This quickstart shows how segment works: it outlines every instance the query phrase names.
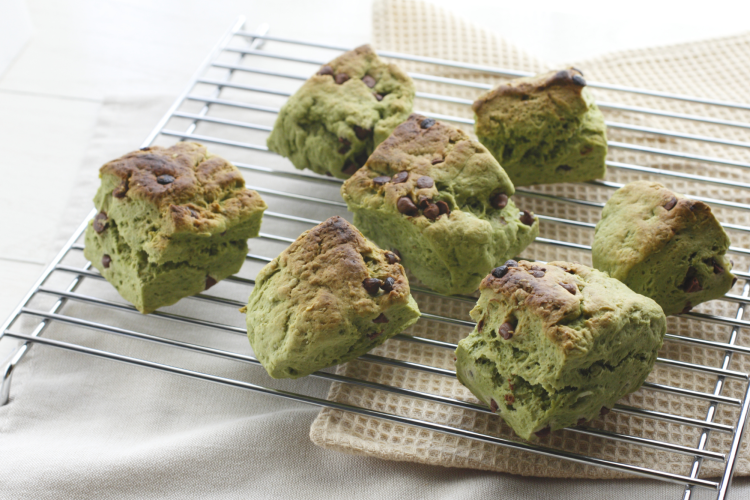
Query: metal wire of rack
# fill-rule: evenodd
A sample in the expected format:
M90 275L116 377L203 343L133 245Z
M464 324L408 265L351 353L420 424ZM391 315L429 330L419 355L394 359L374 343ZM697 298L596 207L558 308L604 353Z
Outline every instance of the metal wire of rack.
M81 235L95 211L91 212L0 329L0 339L16 339L23 342L3 368L0 404L8 403L13 373L33 344L63 349L313 405L330 408L488 443L668 482L684 485L683 498L690 498L695 487L715 491L719 500L727 496L750 406L750 374L729 369L734 354L750 355L750 348L737 344L740 330L750 325L743 317L750 298L750 272L735 272L744 283L741 294L727 294L723 300L739 304L734 318L694 312L682 315L694 321L713 323L732 327L725 343L668 333L666 341L724 352L721 366L709 366L664 358L658 358L658 364L715 377L714 392L703 392L647 381L643 388L676 397L691 398L709 403L705 418L700 419L618 404L613 411L695 428L701 433L695 447L584 426L571 427L571 432L692 457L692 467L683 475L594 457L531 443L506 439L431 422L264 386L43 337L50 324L56 323L136 339L241 363L260 365L253 356L159 336L157 331L134 331L65 313L66 304L74 302L123 313L137 313L132 305L78 292L83 282L104 280L90 265L72 266L65 259L82 252ZM208 125L262 135L272 130L269 124L240 121L213 112L222 109L241 110L272 117L279 108L223 95L228 89L250 95L291 96L294 84L306 80L310 71L294 74L258 63L264 59L317 66L329 60L300 55L297 49L314 48L344 52L349 48L269 36L267 25L247 33L244 18L237 21L205 60L189 84L143 143L144 148L160 138L174 138L226 146L231 151L256 151L265 159L271 158L263 141L247 142L216 134L198 133L199 126ZM317 223L303 207L317 205L342 213L347 206L339 200L284 190L286 183L298 182L337 189L341 181L273 166L270 159L263 165L234 161L239 168L253 175L251 184L264 175L271 183L248 186L265 196L301 203L301 213L265 212L263 230L285 223L305 226ZM360 386L483 413L492 413L488 408L470 402L320 371L311 376L324 380ZM750 123L601 101L597 101L602 109L696 121L726 127L750 129ZM729 179L609 161L610 168L750 190L750 185ZM588 84L593 88L749 111L750 105L594 82ZM609 128L750 149L750 143L607 120ZM456 68L504 77L527 76L524 72L389 52L379 52L382 57ZM612 141L610 147L738 168L750 168L750 163ZM244 329L203 318L158 311L151 317L244 336ZM366 361L455 378L453 371L397 359L369 354L360 358ZM420 73L409 73L414 80L485 90L493 85ZM602 202L548 195L531 189L517 189L519 195L599 209ZM453 343L402 334L389 341L411 342L439 348L456 349ZM698 478L704 459L725 464L719 481ZM595 224L538 213L541 221L591 230ZM732 435L730 447L720 452L706 449L711 433ZM201 293L191 300L241 308L242 301ZM693 196L717 207L750 211L750 204L707 197ZM422 92L417 92L417 98L469 106L472 100ZM713 421L720 405L739 409L733 426ZM275 83L268 87L239 83L233 79L237 74L261 75ZM473 328L472 321L425 313L422 319ZM538 237L537 243L588 251L589 245ZM745 385L742 399L721 395L729 379ZM259 239L283 246L295 240L291 237L262 231ZM225 280L243 288L247 295L255 280L238 274ZM20 318L37 318L33 331L23 334L14 328ZM474 122L470 119L427 112L422 114L468 126ZM263 45L268 41L289 45L296 50L288 53L267 51ZM246 260L258 266L269 262L275 254L250 253ZM55 298L53 305L45 310L30 306L40 294ZM52 276L72 276L63 289L50 286ZM592 180L591 185L612 190L620 187L619 183ZM729 231L750 232L750 227L737 224L723 224ZM750 256L750 248L730 247L732 253ZM166 127L176 122L188 123L184 131ZM412 291L433 296L435 292L415 286ZM461 295L450 299L470 303L476 299ZM230 43L244 39L249 45L237 46ZM208 93L195 93L197 87L209 89ZM254 64L244 64L249 56Z

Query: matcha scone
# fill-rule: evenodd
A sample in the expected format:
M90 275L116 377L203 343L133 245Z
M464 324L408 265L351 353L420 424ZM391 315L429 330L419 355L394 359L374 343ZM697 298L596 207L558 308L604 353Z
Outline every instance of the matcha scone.
M593 419L613 406L618 399L638 389L652 370L666 330L666 317L656 302L632 291L625 285L601 272L579 264L563 262L552 262L542 265L524 261L508 261L485 278L480 287L481 295L470 316L478 323L473 332L459 343L456 352L456 371L459 381L508 423L520 437L527 439Z
M245 310L248 336L256 356L269 374L275 378L296 378L308 375L320 369L346 362L360 356L415 323L421 314L412 296L404 270L392 253L379 249L343 218L336 216L305 232L283 252L260 271Z
M483 278L492 268L517 255L535 239L539 232L538 221L531 212L519 210L510 198L514 193L514 187L503 170L487 149L459 129L414 113L385 141L373 153L365 166L343 184L341 193L354 217L354 224L368 237L384 248L397 250L404 265L420 280L435 291L446 294L461 294L474 292Z
M395 127L407 118L412 109L415 90L412 79L394 64L389 64L381 60L369 45L364 45L342 55L325 65L294 94L281 109L267 143L268 149L290 159L297 169L310 169L320 174L329 174L345 180L363 165L376 146L388 137Z
M196 143L180 142L168 148L156 146L129 153L104 165L100 170L101 185L94 199L98 213L86 229L84 255L115 288L142 313L149 313L160 307L173 304L182 298L202 291L239 270L248 251L247 239L258 235L263 212L267 207L257 192L246 189L242 175L235 166L220 157L209 154L204 146Z
M500 163L516 187L538 184L585 181L604 177L606 170L605 159L607 151L606 129L603 117L588 89L580 71L573 68L539 75L511 80L479 98L473 105L475 116L475 130L480 142L485 145Z
M629 286L634 291L654 299L668 315L685 312L700 303L720 297L730 290L737 278L732 274L732 264L725 254L730 244L729 238L707 204L701 201L689 199L673 192L656 182L636 181L616 191L604 207L601 220L596 227L592 251L593 265Z

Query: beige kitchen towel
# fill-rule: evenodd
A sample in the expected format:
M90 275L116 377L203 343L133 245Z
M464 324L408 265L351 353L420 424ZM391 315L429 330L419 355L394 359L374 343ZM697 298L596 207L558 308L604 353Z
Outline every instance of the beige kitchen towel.
M628 124L746 143L750 142L750 128L623 111L616 107L626 105L750 124L750 111L596 88L594 92L605 114L610 142L634 144L635 148L612 145L607 159L620 167L610 167L604 183L547 185L530 188L514 196L518 206L541 214L592 224L598 221L601 207L618 185L640 179L656 179L675 190L695 196L742 204L748 202L750 152L749 148L626 130ZM355 454L455 467L465 467L545 477L592 478L632 477L624 473L524 452L324 408L311 427L310 438L319 446ZM574 62L588 80L750 104L750 34L672 46L630 51ZM490 33L428 3L417 0L376 0L374 7L374 45L379 49L532 72L552 69ZM334 383L328 395L333 400L509 439L518 439L499 417L353 385ZM689 476L694 457L565 430L540 439L539 445ZM339 367L338 374L472 402L479 402L453 378L357 360ZM702 430L616 411L587 425L593 428L691 447L698 446ZM710 404L702 399L677 396L652 389L643 389L621 400L620 404L704 420ZM453 370L453 351L390 339L373 354ZM658 363L648 382L713 394L717 378L704 372L678 369ZM731 333L731 328L689 315L669 318L668 333L726 343ZM667 340L660 357L719 368L725 352ZM495 85L503 81L499 76L459 68L398 61L408 71ZM535 242L522 255L542 260L572 260L591 265L590 251ZM405 333L455 343L469 333L468 328L424 319ZM540 237L590 245L593 233L591 227L542 221ZM471 304L440 298L417 295L422 312L467 320ZM418 91L475 100L482 90L416 80ZM470 106L417 98L415 109L472 119ZM750 226L750 212L713 203L718 217L725 223ZM695 308L699 313L735 318L739 305L728 301L714 301ZM647 152L643 148L665 149L723 159L735 165L702 162ZM706 449L727 454L732 435L711 431ZM713 421L732 426L738 418L738 407L721 403ZM735 474L750 475L750 439L744 441ZM720 394L741 399L746 383L729 379ZM704 460L699 474L704 477L716 477L723 471L723 462ZM729 231L734 247L750 248L748 232L733 230ZM729 368L749 374L750 358L736 353ZM672 172L714 177L712 184L668 175ZM747 271L750 261L741 253L732 253L735 269ZM554 201L546 194L596 202L593 206ZM748 334L741 330L737 344L749 346ZM744 281L740 280L731 293L741 294Z

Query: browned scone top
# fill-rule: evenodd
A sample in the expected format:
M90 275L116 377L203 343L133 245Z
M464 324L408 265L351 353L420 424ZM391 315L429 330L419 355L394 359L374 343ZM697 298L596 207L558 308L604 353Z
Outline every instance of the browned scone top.
M368 240L351 224L339 216L334 216L304 233L278 257L277 267L268 265L262 272L269 275L281 269L289 276L288 290L279 290L279 295L289 297L297 304L301 304L315 316L315 320L324 322L336 320L330 315L338 308L337 304L347 304L360 314L407 302L411 296L408 281L397 256L391 252L381 250ZM365 282L369 279L379 281L374 283L374 290ZM259 276L258 281L265 280L269 276Z
M474 102L471 108L479 115L482 106L498 97L507 96L521 97L553 90L559 93L567 94L579 97L586 83L580 70L572 68L561 70L554 70L540 75L515 79L500 85Z
M153 146L129 153L104 165L99 171L104 183L112 186L112 197L117 201L141 200L152 204L161 212L169 215L177 228L208 229L201 226L211 226L211 220L217 218L234 219L267 206L256 192L245 188L244 178L236 167L221 157L209 154L204 146L191 142L179 142L169 147Z

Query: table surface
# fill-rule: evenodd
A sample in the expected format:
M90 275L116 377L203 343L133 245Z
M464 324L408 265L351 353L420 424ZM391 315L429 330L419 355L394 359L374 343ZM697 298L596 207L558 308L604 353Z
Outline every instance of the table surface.
M57 251L58 228L103 102L106 96L180 94L196 67L238 15L247 15L249 28L267 21L273 34L353 46L371 40L371 2L304 1L258 2L244 0L162 1L29 0L27 4L36 34L0 79L0 169L4 182L0 183L0 198L12 211L0 220L0 319L8 316ZM750 11L750 1L713 2L711 12L675 11L667 3L634 1L631 10L623 13L594 1L581 1L574 11L551 0L539 0L532 18L520 2L463 0L461 13L447 0L433 2L503 36L543 60L554 62L578 60L610 51L664 43L674 43L741 32ZM617 26L595 22L617 16ZM648 5L648 17L641 14Z

